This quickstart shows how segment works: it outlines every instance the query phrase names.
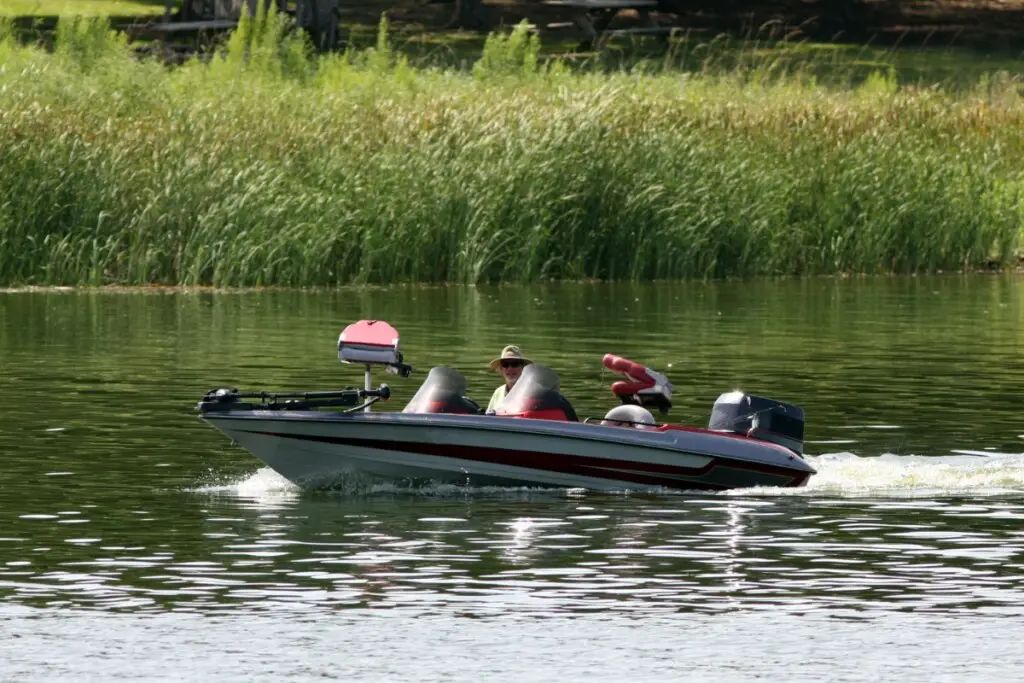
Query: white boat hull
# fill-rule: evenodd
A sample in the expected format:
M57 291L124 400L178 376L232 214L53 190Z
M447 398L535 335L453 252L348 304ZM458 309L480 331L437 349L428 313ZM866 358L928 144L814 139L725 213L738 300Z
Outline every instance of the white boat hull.
M427 482L479 486L492 485L584 488L594 490L717 490L756 486L802 486L815 471L804 459L780 445L729 434L679 427L645 430L544 420L487 416L364 412L337 414L309 411L254 410L204 414L203 418L288 480L307 488L323 488L356 478L406 483Z

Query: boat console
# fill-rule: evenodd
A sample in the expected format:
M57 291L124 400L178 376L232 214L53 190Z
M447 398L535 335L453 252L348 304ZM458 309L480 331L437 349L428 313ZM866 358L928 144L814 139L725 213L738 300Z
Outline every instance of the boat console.
M464 375L452 368L440 366L432 368L424 382L401 412L408 413L438 413L461 414L478 414L482 412L479 405L466 396L467 384Z
M560 391L560 381L558 375L551 368L535 363L531 363L525 367L519 379L503 401L496 414L504 416L578 422L577 414L570 403Z

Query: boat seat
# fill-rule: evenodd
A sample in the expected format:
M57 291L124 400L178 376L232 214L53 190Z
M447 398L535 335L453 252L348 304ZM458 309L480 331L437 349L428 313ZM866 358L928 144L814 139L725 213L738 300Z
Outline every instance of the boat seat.
M580 422L574 409L567 399L559 393L554 392L531 405L527 406L525 410L510 412L499 410L497 414L502 415L536 419L544 419L560 421Z

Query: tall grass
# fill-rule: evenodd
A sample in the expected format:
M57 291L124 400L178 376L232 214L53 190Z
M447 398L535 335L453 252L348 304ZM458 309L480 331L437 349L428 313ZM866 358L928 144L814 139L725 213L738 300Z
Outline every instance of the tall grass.
M233 285L327 285L352 282L527 281L551 278L633 279L929 271L1012 263L1020 243L1024 107L1013 80L989 78L967 93L898 85L890 75L879 74L852 88L826 88L809 73L758 67L722 73L684 73L651 65L615 72L581 72L538 59L538 45L521 26L509 37L493 37L470 72L412 67L388 43L386 24L373 48L317 58L280 17L262 10L234 34L222 55L172 68L140 59L100 21L64 21L53 53L18 45L0 28L0 282L10 284L161 283Z

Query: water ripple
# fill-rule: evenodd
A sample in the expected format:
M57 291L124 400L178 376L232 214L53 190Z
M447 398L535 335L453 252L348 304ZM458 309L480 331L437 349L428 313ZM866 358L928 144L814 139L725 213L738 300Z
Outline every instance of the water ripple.
M281 495L288 488L262 470L232 486L202 487L191 494L204 512L203 524L218 530L193 541L203 548L159 552L155 546L127 546L114 538L62 537L80 551L62 560L45 546L36 554L20 537L5 537L9 554L27 553L0 566L0 588L6 600L41 605L71 605L120 611L220 609L224 606L259 612L303 605L306 610L330 610L340 606L389 609L428 605L433 612L451 610L460 614L621 612L643 613L771 610L804 614L815 611L946 612L1017 605L1024 582L1024 564L1014 561L1024 549L1024 534L1014 524L1024 513L1022 497L835 497L811 490L800 495L626 496L509 491L463 492L380 490L358 497ZM48 524L57 535L62 515L26 514L32 525ZM261 492L273 498L273 505L260 504ZM893 463L878 460L878 467L888 470Z
M768 612L779 618L789 615L1020 614L1024 576L1024 449L1013 406L1024 376L1019 360L1021 282L1003 279L919 279L911 281L747 283L394 289L359 292L144 295L0 294L0 335L0 390L17 397L20 409L0 415L0 448L6 459L0 492L0 604L105 612L330 614L347 612L519 617L545 615L692 616ZM200 424L191 408L210 386L301 387L351 383L331 348L343 324L370 315L391 319L403 333L403 347L420 370L435 363L464 367L473 396L488 396L496 381L485 365L504 344L516 342L557 369L580 414L601 414L611 405L610 376L599 367L602 353L615 352L667 369L677 386L674 420L702 424L717 393L739 386L802 404L808 411L808 451L819 472L804 489L755 489L718 494L600 495L579 491L445 487L411 490L384 484L344 493L302 493ZM395 384L394 410L415 391L415 381Z

